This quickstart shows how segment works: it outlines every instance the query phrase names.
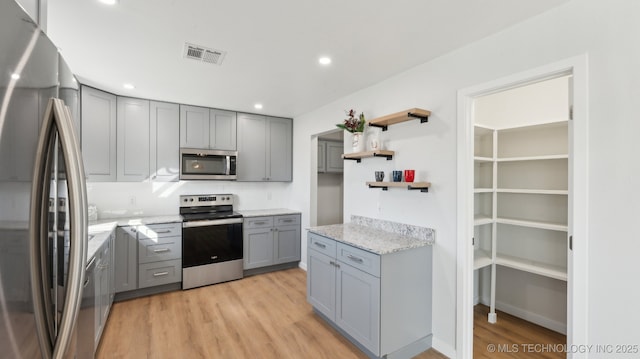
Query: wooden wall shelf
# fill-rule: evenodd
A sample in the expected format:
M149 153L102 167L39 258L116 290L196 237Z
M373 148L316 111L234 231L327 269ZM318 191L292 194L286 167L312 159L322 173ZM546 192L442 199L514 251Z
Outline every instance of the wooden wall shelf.
M405 188L408 190L419 190L422 192L428 192L428 188L430 187L430 182L365 182L371 188L380 188L386 191L390 187Z
M386 131L389 125L391 125L416 119L420 119L420 123L424 123L427 122L431 112L427 110L417 108L413 108L408 110L389 115L374 119L368 122L369 126L382 128L382 131Z
M342 158L346 160L356 160L359 164L362 158L377 157L385 157L388 161L392 159L395 152L386 150L377 150L373 151L369 151L344 154L343 153Z

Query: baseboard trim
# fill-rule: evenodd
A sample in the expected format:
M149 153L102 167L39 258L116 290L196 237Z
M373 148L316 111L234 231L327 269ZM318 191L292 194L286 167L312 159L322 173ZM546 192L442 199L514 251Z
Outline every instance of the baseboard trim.
M533 312L528 311L524 309L516 307L506 303L496 301L496 309L517 317L541 326L560 333L566 335L567 331L567 326L566 322L560 322Z

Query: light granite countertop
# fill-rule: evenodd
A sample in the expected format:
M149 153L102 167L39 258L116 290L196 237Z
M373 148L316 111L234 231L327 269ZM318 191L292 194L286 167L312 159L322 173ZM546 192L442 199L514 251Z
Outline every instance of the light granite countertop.
M87 251L87 261L89 262L95 255L106 241L117 226L125 226L144 225L164 223L169 223L182 222L182 217L179 215L170 215L168 216L131 217L123 218L106 219L95 221L90 221L88 229L89 239Z
M392 253L409 249L422 247L430 244L423 240L408 236L351 223L344 224L340 224L316 227L309 228L308 230L313 233L333 239L337 241L381 255Z
M282 215L301 214L301 212L297 210L286 209L282 208L278 208L276 209L269 209L247 210L239 210L238 212L242 214L245 217L254 217L269 216Z

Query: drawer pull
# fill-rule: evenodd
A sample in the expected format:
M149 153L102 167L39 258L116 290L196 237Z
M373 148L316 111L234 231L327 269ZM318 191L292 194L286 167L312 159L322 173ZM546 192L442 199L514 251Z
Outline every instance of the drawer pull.
M155 233L160 234L172 233L171 232L171 230L162 230L160 231L155 231Z
M260 222L254 222L255 225L263 225L267 223L263 221L262 221Z
M327 248L326 247L326 245L322 243L318 242L314 242L315 245L323 249Z
M169 274L169 272L165 271L163 272L158 272L153 274L154 277L158 277L165 276Z
M281 221L285 223L290 223L294 221L291 219L285 219Z
M359 258L349 254L350 255L347 255L348 258L353 261L361 264L363 263L363 259L361 258Z
M156 253L162 253L171 251L167 248L161 248L157 249L154 249L153 252Z

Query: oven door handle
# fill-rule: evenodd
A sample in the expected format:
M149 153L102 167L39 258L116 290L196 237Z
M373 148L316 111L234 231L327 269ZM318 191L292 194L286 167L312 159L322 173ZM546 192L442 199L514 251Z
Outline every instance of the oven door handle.
M188 222L183 222L182 227L185 228L211 226L229 224L243 223L243 218L232 218L230 219L205 220L190 221Z

